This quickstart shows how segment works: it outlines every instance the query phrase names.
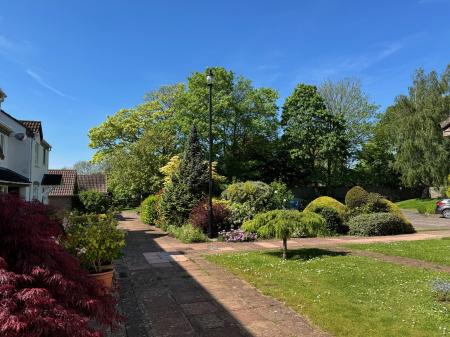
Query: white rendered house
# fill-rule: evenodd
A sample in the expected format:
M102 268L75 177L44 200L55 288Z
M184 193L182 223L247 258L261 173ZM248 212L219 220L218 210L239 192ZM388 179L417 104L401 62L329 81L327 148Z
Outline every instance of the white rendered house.
M44 139L43 135L42 126L40 121L24 121L18 120L1 109L1 104L7 96L0 90L0 193L17 193L24 199L28 201L37 200L46 204L48 203L48 194L51 188L50 185L55 185L59 184L58 177L48 175L48 164L51 147Z

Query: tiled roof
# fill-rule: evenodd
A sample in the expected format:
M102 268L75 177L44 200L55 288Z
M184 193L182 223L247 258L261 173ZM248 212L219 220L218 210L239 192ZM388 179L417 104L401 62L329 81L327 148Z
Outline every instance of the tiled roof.
M78 187L80 191L93 190L103 193L107 193L106 175L102 174L97 174L83 175L79 174L77 178Z
M52 169L47 172L50 174L62 175L62 180L60 185L54 187L49 194L50 197L60 196L72 196L75 194L75 190L77 178L77 172L74 170L54 170Z
M0 181L21 184L30 184L30 183L29 179L11 170L6 168L0 167Z
M33 131L33 133L37 134L39 133L42 141L43 137L42 130L42 125L40 121L33 121L21 120L20 123L32 131Z

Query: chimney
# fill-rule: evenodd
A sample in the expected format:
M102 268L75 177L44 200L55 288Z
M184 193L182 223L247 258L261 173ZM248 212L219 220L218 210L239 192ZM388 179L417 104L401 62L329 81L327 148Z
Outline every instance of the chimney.
M0 87L0 108L1 110L1 105L3 101L4 101L7 96L2 90Z

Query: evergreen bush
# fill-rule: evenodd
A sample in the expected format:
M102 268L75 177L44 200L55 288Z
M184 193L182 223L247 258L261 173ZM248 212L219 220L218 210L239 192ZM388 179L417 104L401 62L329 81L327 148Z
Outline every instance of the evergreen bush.
M348 208L348 207L337 200L333 198L326 196L321 196L312 201L306 206L305 210L307 211L311 211L312 212L319 207L330 207L334 209L339 215L343 222L345 222L347 218L349 209Z
M78 196L83 208L83 210L89 213L106 213L110 207L111 202L109 196L100 192L92 190L88 190L80 192Z
M355 208L360 207L366 204L368 200L369 193L366 190L359 186L354 186L346 193L345 200L345 204L350 208Z
M146 224L155 224L158 215L157 212L157 206L159 198L157 195L151 195L149 196L143 200L140 206L140 217L142 222Z
M415 231L411 224L405 222L400 218L394 214L390 213L373 213L369 214L360 214L350 219L348 223L350 235L365 236L393 235L414 233Z

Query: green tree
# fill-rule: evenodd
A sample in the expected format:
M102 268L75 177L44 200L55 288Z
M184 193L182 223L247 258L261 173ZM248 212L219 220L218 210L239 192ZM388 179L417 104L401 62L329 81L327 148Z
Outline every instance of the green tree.
M346 125L342 116L334 115L327 110L325 104L316 87L311 85L299 84L295 89L292 95L288 97L284 103L281 122L284 129L283 139L292 161L287 164L294 166L299 175L307 175L306 182L312 182L317 188L319 184L325 184L328 188L341 182L348 156L349 142L345 129Z
M115 197L119 199L132 199L157 192L162 186L162 174L159 170L169 159L180 151L180 138L174 120L175 113L179 108L176 104L184 93L184 84L166 86L147 94L144 102L132 109L121 109L115 114L109 117L103 123L89 131L90 147L97 150L93 161L105 163L109 186Z
M394 168L395 156L395 152L391 142L384 132L381 126L377 124L373 136L363 145L356 158L357 162L354 169L356 176L354 183L364 185L398 187L401 183L398 172Z
M327 110L336 116L343 116L347 126L346 130L350 144L350 152L353 160L358 152L371 136L373 129L373 123L377 114L378 106L370 101L368 96L362 90L360 81L356 79L347 78L334 82L330 80L325 81L319 88L319 94L323 99Z
M270 149L270 143L277 138L277 133L279 126L276 101L278 97L277 91L267 88L253 88L251 81L241 76L237 76L232 72L220 67L212 68L214 74L213 97L213 133L214 139L213 152L219 163L219 171L229 177L236 177L240 179L256 179L261 177L261 169L265 164L267 154ZM207 140L208 128L208 90L205 80L208 69L203 72L195 72L188 79L187 91L182 104L184 108L180 110L177 118L180 125L180 129L187 133L192 124L196 124L201 138Z
M104 173L106 168L104 162L97 162L95 163L91 161L78 161L73 165L73 169L77 171L78 174L93 174Z
M434 70L427 75L423 69L416 70L413 80L413 84L409 89L408 95L402 95L397 97L394 105L388 108L381 121L395 149L395 161L393 166L400 174L402 182L406 187L424 187L424 194L430 187L443 185L450 168L449 162L450 150L450 141L442 136L439 123L449 116L450 108L449 84L450 80L450 64L440 78Z
M194 125L189 135L181 161L178 168L173 175L170 183L166 187L162 195L161 211L167 225L174 225L181 226L188 218L190 212L194 207L204 196L208 186L208 167L205 161L202 148L195 125Z

